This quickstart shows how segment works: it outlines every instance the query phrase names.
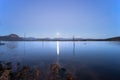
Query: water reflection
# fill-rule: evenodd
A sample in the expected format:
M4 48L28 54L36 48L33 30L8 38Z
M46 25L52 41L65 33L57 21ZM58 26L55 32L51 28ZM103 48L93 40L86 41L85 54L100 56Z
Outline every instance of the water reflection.
M74 80L113 80L111 79L119 80L120 68L120 60L119 55L120 57L119 51L120 53L120 47L115 44L120 44L117 42L61 42L58 41L54 42L44 42L44 47L45 48L41 47L42 42L17 42L6 42L6 45L0 47L0 60L2 61L21 62L21 64L30 65L30 67L34 66L39 66L40 70L44 71L45 73L51 64L52 63L53 63L56 65L56 62L59 69L60 68L58 71L61 72L65 69L69 72L73 73L73 77L74 75L76 79ZM64 69L61 70L61 68L64 68ZM39 80L43 80L45 79L41 79ZM115 45L112 44L114 43ZM7 44L7 48L6 46ZM45 74L44 72L43 74ZM47 78L46 80L48 80Z
M6 44L6 45L9 49L13 49L18 47L18 45L16 41L11 41Z
M23 61L24 63L25 59L26 49L26 44L24 40L24 50Z
M75 56L75 41L73 41L73 56Z
M59 64L59 52L60 54L59 47L59 41L57 41L57 47L56 45L57 53L57 59L56 63Z
M117 45L120 46L120 41L111 41L113 42L109 42L109 44Z
M57 41L57 55L59 55L59 41Z
M42 41L42 47L44 47L44 41Z

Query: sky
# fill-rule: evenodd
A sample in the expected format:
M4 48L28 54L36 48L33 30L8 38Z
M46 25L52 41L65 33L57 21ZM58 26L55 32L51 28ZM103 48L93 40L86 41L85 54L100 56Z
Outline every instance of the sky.
M17 34L20 36L24 36L25 33L27 35L25 36L34 37L55 37L58 32L60 36L69 37L67 36L72 37L73 35L77 37L88 38L106 38L116 36L120 36L120 0L0 0L0 35L7 35L12 33Z

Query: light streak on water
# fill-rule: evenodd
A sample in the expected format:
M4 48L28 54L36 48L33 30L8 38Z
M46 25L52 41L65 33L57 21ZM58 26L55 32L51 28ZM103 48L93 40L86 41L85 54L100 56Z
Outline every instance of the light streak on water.
M59 41L57 41L57 54L58 56L60 51L59 50Z

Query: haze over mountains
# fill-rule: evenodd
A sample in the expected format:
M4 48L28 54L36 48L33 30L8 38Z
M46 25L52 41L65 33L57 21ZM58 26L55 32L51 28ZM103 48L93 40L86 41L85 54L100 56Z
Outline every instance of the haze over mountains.
M0 41L120 41L120 37L115 37L103 39L91 39L77 38L73 37L69 38L61 38L63 37L56 38L58 37L52 38L41 38L27 37L21 37L16 34L9 34L11 35L0 36Z

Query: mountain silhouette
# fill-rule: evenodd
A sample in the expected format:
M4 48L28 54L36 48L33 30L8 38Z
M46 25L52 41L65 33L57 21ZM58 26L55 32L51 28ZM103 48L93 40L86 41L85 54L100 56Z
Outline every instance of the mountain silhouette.
M103 39L91 39L93 38L89 39L77 38L72 39L74 38L38 38L30 37L26 38L28 37L24 38L26 37L21 37L16 34L9 34L11 35L4 36L0 36L0 41L120 41L120 37L115 37Z

